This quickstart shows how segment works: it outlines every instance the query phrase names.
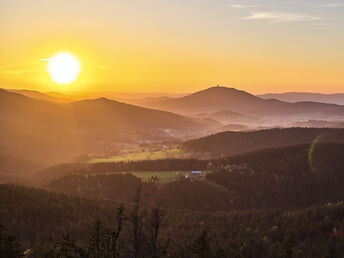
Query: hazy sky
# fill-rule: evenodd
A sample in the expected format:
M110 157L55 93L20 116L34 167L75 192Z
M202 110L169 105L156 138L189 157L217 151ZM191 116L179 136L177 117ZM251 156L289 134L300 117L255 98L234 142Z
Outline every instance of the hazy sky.
M254 93L295 91L344 92L344 0L237 0L105 0L0 0L0 87L33 88L45 91L134 91L189 92L218 84L240 88ZM71 52L81 60L83 68L79 80L71 85L61 86L50 81L46 68L46 61L40 60L48 58L61 50Z

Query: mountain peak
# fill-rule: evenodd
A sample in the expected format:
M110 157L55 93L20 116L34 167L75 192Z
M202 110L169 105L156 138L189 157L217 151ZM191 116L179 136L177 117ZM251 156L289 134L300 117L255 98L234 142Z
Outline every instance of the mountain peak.
M72 105L74 103L92 103L96 104L103 103L121 103L119 102L118 101L103 97L99 97L101 98L94 98L81 100L73 102L72 101Z
M241 90L232 87L218 86L220 85L212 87L202 90L187 96L183 98L185 98L193 96L216 98L221 98L236 97L243 97L255 99L259 99L257 97L245 91Z
M218 85L217 86L213 86L204 90L205 91L213 91L218 90L218 91L226 90L237 91L241 91L233 87L229 87Z

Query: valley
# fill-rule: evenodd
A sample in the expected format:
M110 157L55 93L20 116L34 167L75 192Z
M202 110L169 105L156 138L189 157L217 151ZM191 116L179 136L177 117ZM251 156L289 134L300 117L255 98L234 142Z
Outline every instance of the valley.
M181 109L162 111L127 104L104 98L66 102L33 98L4 90L0 92L2 128L0 179L1 202L0 210L1 224L20 241L19 248L46 255L53 254L58 257L65 248L75 253L73 257L79 257L95 244L85 241L86 234L96 234L92 225L102 225L103 230L112 230L106 220L111 217L114 222L122 204L124 208L122 215L126 220L118 244L124 257L130 257L135 250L131 231L135 225L133 214L142 221L142 237L149 242L151 226L148 219L157 211L162 224L159 241L162 252L167 252L173 257L190 257L194 253L193 249L199 239L207 243L207 257L234 257L239 255L273 257L288 257L291 253L305 256L320 257L331 249L338 253L343 252L343 239L341 235L343 228L343 179L344 130L335 125L322 128L320 124L311 123L309 127L275 127L276 117L281 115L288 121L302 119L306 125L315 116L337 116L344 107L338 105L318 104L297 104L298 108L287 102L265 101L247 93L220 87L214 87L196 95L199 101L204 101L203 105L187 104L188 96L180 97L183 101L193 113L184 113ZM232 108L233 104L218 105L217 90L236 95L226 99L230 102L244 97L257 112ZM145 256L155 252L148 243L142 243L140 255ZM9 113L4 111L11 103L16 103ZM202 100L208 90L212 93ZM99 235L105 245L107 240ZM70 240L64 237L70 233ZM211 111L205 113L203 107Z

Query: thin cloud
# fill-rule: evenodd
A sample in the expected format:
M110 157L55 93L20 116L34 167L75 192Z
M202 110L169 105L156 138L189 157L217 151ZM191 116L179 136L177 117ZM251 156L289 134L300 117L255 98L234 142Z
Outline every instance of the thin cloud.
M286 22L305 21L312 21L323 20L323 17L310 15L302 14L291 13L273 12L251 12L250 16L244 17L241 19L248 20L265 20L275 22Z
M329 3L327 4L323 4L322 7L327 7L331 8L336 7L343 7L344 5L344 3Z
M235 4L230 4L229 6L232 8L240 9L255 8L260 6L257 5L251 5Z

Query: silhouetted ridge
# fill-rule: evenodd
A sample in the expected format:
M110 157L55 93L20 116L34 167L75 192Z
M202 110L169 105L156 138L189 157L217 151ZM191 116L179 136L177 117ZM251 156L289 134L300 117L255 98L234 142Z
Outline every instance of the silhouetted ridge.
M275 99L263 99L241 90L219 86L220 87L212 87L183 97L157 101L146 101L145 106L173 112L181 114L194 115L201 113L212 113L227 110L244 114L256 116L282 116L290 116L310 114L319 114L323 113L330 114L338 109L344 109L344 107L336 105L312 102L294 103L285 102Z
M209 153L213 156L226 156L244 153L267 148L272 148L304 144L310 144L316 141L330 143L344 143L344 129L322 128L288 128L282 129L276 128L274 129L263 130L248 132L224 132L208 136L198 139L188 141L183 144L183 148L190 151Z

